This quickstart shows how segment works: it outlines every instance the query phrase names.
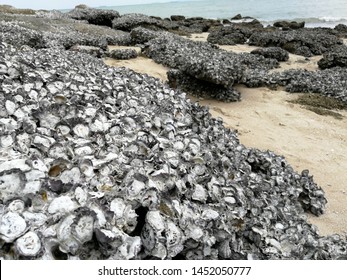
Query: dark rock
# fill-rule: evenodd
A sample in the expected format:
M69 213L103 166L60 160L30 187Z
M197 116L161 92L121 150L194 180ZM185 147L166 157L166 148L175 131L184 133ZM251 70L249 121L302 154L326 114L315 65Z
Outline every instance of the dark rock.
M271 32L267 31L259 32L254 32L249 39L249 45L252 45L264 47L270 47L275 46L280 47L290 52L298 55L302 55L308 57L314 55L320 55L327 51L331 47L338 44L342 44L342 40L335 35L323 29L298 29L300 30L284 31L275 31Z
M277 60L278 61L286 61L289 59L289 55L287 51L281 48L277 47L269 47L267 48L259 48L252 51L250 52L253 54L261 55L265 57L266 58L272 58Z
M256 19L252 17L243 17L239 19L231 19L233 26L242 27L244 27L256 29L261 29L264 27L259 20Z
M157 16L149 16L152 18L158 20L162 20L162 18Z
M346 38L347 38L347 25L343 24L339 24L335 26L334 30L336 30L339 34L339 36Z
M167 71L168 83L172 88L179 89L197 97L210 98L226 102L240 101L240 93L235 89L231 87L228 88L201 80L189 75L184 72L174 69Z
M171 15L171 17L170 17L172 21L182 21L186 19L186 17L181 15Z
M227 25L231 24L231 21L227 19L223 19L222 22L224 25Z
M96 9L85 7L80 8L76 7L76 8L67 13L67 15L73 19L80 20L84 20L88 21L88 23L92 24L105 26L112 27L112 21L116 18L120 17L119 13L117 11L109 10Z
M112 26L114 29L126 31L130 32L133 29L137 27L144 27L148 29L157 30L164 30L177 29L178 27L179 26L175 23L170 21L159 20L143 14L126 14L122 16L113 20L113 24Z
M291 21L292 22L286 21L278 21L273 24L274 27L282 28L283 30L296 29L304 28L305 26L305 22L301 22Z
M209 43L223 45L227 45L244 44L247 40L253 33L253 31L248 28L239 27L232 25L234 26L225 26L213 29L208 36L207 40Z
M114 59L122 60L126 60L136 58L138 55L137 51L134 49L116 49L118 50L113 50L109 51L106 55L107 56Z
M241 20L242 18L241 14L239 14L235 15L235 16L230 19L232 20Z
M336 25L334 29L338 31L338 32L342 32L347 33L347 25L343 24L339 24L337 25Z
M75 8L76 9L88 9L89 7L87 5L83 4L78 4L80 5L76 5Z
M341 67L347 67L347 46L345 45L337 45L339 46L335 46L324 54L322 59L318 61L318 66L322 69L330 68L338 66Z

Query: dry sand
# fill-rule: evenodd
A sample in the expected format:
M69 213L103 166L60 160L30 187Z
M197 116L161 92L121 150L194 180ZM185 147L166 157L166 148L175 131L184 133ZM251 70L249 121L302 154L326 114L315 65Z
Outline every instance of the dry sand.
M242 101L234 103L225 103L212 100L198 100L199 104L208 106L213 117L222 117L226 127L237 130L241 142L245 146L274 151L276 154L283 155L296 171L300 172L304 169L309 169L316 183L324 189L328 201L326 213L320 217L309 216L310 222L317 226L322 235L347 233L347 159L346 155L347 149L347 111L338 112L343 115L343 120L338 120L330 116L320 116L297 105L287 102L296 98L300 94L290 94L280 90L273 91L266 88L258 88L252 89L241 86L237 86L242 96ZM167 68L154 62L150 59L142 57L125 61L106 59L105 62L110 65L127 67L137 72L153 76L165 81ZM281 71L285 69L298 68L313 70L317 69L317 61L321 58L317 56L306 60L302 56L290 55L289 61L281 63L280 68L273 71ZM237 52L248 52L256 47L244 45L220 46L225 50ZM205 41L208 33L193 35L190 39L200 41Z

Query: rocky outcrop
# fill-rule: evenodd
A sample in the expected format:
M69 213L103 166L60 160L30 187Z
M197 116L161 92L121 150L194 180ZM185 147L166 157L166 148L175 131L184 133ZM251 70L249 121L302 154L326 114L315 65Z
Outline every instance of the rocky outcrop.
M267 71L249 69L244 74L242 83L250 87L268 86L270 88L274 89L279 86L284 87L287 92L298 93L317 93L325 96L334 98L347 104L347 91L346 87L347 75L347 68L337 67L316 71L310 71L302 69L292 69L279 72L270 73Z
M112 27L112 21L116 18L120 17L119 13L117 11L111 10L106 10L90 8L85 6L77 6L72 10L67 13L67 14L70 18L78 20L85 20L90 24L100 25L105 26Z
M339 34L339 36L346 38L347 38L347 25L343 24L339 24L335 26L334 30L336 30Z
M225 26L217 28L216 28L212 30L208 36L207 41L213 44L226 45L244 44L247 40L253 33L252 29L233 26Z
M16 46L27 45L36 48L42 48L54 46L59 46L68 49L75 45L92 46L104 49L105 50L108 44L113 45L129 45L133 44L130 34L122 31L117 31L107 27L103 27L68 19L59 12L48 13L44 12L37 16L28 16L8 15L4 16L0 13L0 21L2 18L5 20L0 22L0 27L1 31L0 37L4 41Z
M275 27L282 28L282 30L299 29L304 28L305 26L305 22L287 21L277 21L272 25Z
M171 15L170 19L173 21L183 21L187 18L185 16L179 15Z
M338 45L340 46L335 46L328 51L323 54L323 58L322 59L318 61L318 64L319 68L323 69L335 67L339 66L340 67L347 67L347 46L343 45Z
M194 18L185 18L178 16L173 16L174 20L166 20L158 19L141 14L126 14L121 17L114 20L113 23L113 28L126 31L130 31L135 28L139 27L143 27L149 29L159 31L167 31L184 34L195 33L207 32L211 27L215 26L219 26L222 24L216 20L206 19L198 17Z
M232 87L226 87L198 79L182 71L176 69L172 69L167 72L168 84L173 88L178 89L197 97L202 98L209 98L226 102L233 102L241 100L241 94L237 90Z
M150 30L146 28L140 27L136 27L138 28L134 28L130 33L132 39L134 43L139 44L143 44L159 36L160 33L156 31Z
M249 39L248 44L257 46L266 47L274 47L272 46L280 47L286 50L291 53L308 57L315 55L321 55L332 47L338 44L342 44L342 41L336 36L332 34L332 32L322 29L302 29L298 30L286 31L262 32L254 32Z
M266 58L270 58L275 59L280 62L286 61L289 59L289 55L288 52L281 48L277 47L269 47L267 48L259 48L252 51L251 50L251 54L261 55L265 57Z
M154 18L143 14L125 14L120 17L113 20L113 24L112 25L113 29L121 30L130 32L133 29L137 27L144 27L148 29L157 30L164 30L177 29L178 25L177 24L170 21L160 20Z
M255 68L272 69L278 65L277 60L267 59L251 54L235 54L222 50L217 47L204 42L196 42L166 33L165 33L150 41L146 45L145 54L157 62L172 68L178 69L198 79L208 82L228 87L241 80L243 72L246 68Z

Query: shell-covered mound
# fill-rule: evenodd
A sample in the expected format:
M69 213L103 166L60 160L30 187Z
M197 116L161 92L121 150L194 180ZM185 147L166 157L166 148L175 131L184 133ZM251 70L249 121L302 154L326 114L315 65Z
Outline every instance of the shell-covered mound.
M303 69L290 69L282 72L268 73L269 72L255 70L247 72L243 79L242 83L249 87L267 86L270 88L276 88L279 86L283 86L287 92L296 93L316 93L339 100L345 104L347 104L347 67L334 67L327 69L314 71L310 71Z
M240 144L235 133L223 127L222 121L211 118L207 108L188 102L184 95L171 89L156 79L121 68L109 68L102 61L85 54L55 48L34 50L26 46L20 50L0 42L0 132L0 259L218 259L346 259L346 241L339 236L321 237L313 226L307 223L304 209L317 215L322 214L326 202L323 191L313 181L306 170L299 174L281 157L270 152L246 148Z
M89 24L83 21L78 21L67 18L65 14L57 13L39 13L34 16L28 16L0 14L0 40L18 47L25 45L35 48L60 47L68 49L75 45L95 46L106 50L108 44L115 45L131 45L132 41L129 33L105 27Z
M248 44L257 46L266 47L271 47L273 46L280 47L286 50L291 53L308 57L315 55L320 55L324 53L334 46L342 44L342 40L337 36L337 32L333 30L329 29L320 28L310 29L305 29L304 28L300 29L287 31L279 31L267 32L269 31L261 32L254 32L249 39Z

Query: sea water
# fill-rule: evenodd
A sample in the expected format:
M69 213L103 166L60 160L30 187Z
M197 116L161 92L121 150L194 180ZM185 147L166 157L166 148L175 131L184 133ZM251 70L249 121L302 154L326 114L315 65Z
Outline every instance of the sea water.
M181 0L167 3L159 3L119 6L103 6L98 8L111 9L116 10L122 14L129 13L141 13L153 16L157 16L165 18L171 15L183 15L187 17L194 17L199 16L207 18L220 19L229 19L237 14L244 16L250 16L258 19L265 24L270 24L277 20L290 20L305 21L308 27L320 26L325 27L333 27L337 24L342 23L347 24L347 0L195 0L185 1Z

